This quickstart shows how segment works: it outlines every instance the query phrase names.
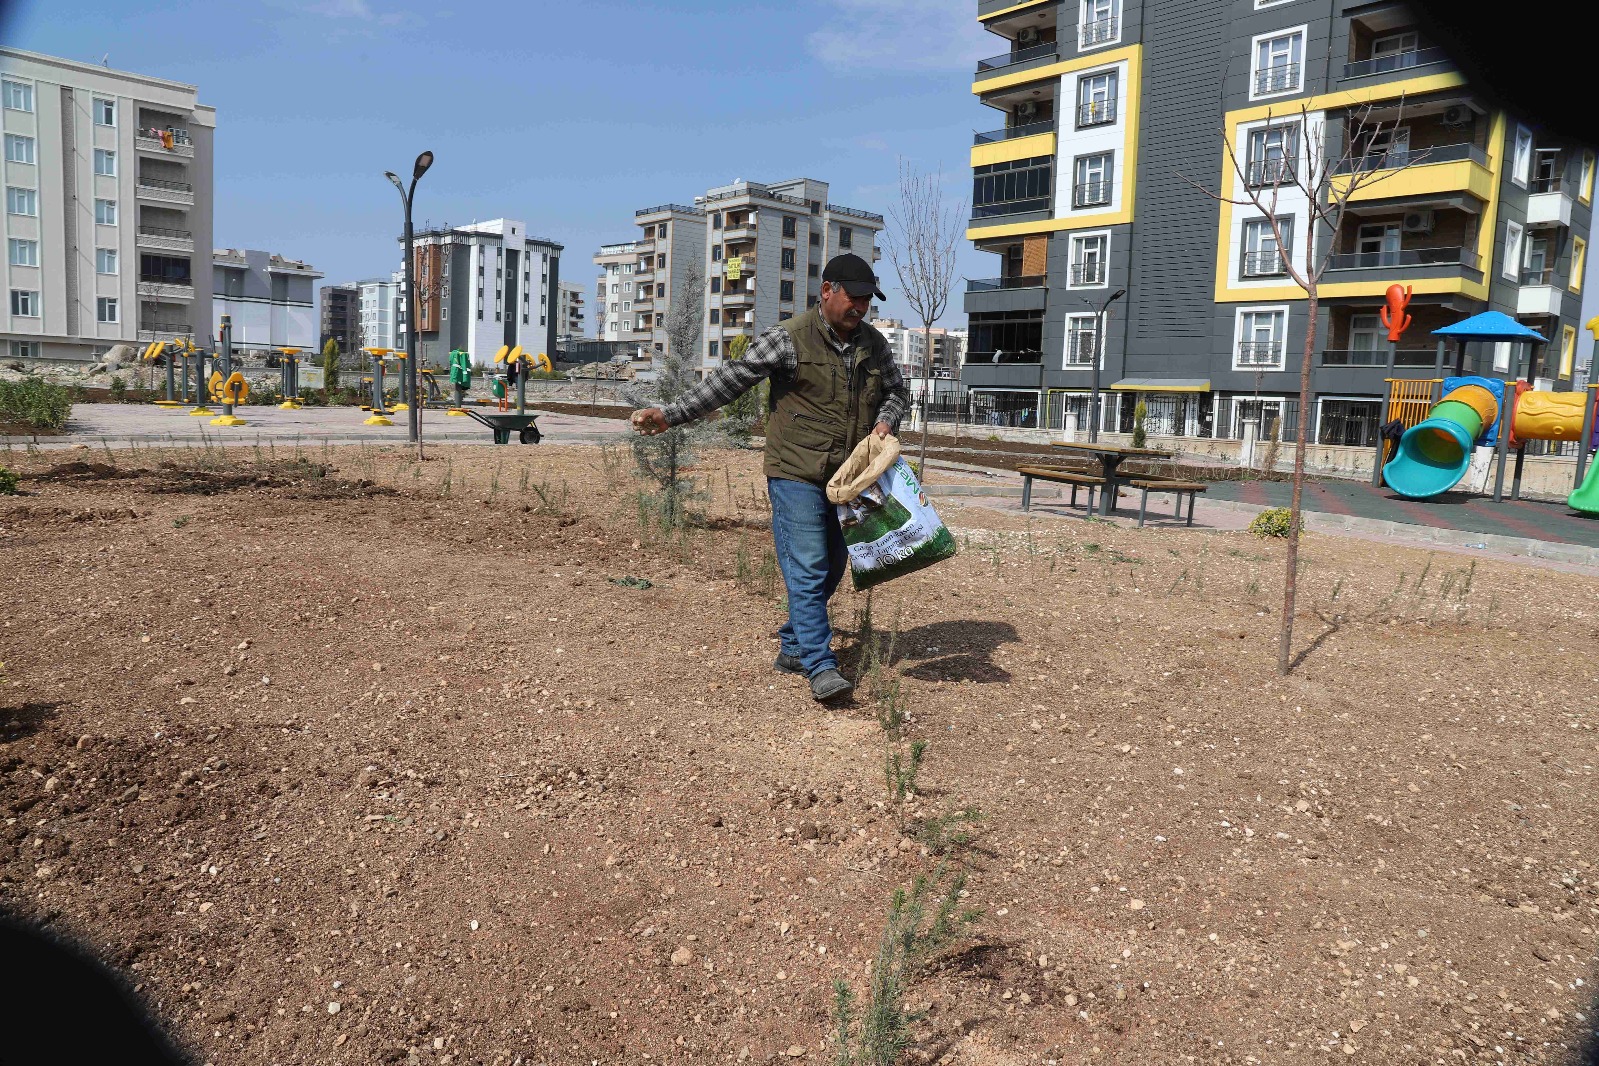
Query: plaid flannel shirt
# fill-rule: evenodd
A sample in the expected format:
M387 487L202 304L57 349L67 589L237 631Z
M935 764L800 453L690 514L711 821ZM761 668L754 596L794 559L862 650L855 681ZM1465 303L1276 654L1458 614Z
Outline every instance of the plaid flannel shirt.
M766 378L778 375L792 375L797 367L797 356L789 331L773 326L754 341L741 359L726 362L664 410L666 421L674 426L695 420L725 406ZM882 378L886 395L877 412L876 422L886 422L894 433L909 406L909 393L897 364L890 358L884 360ZM823 334L829 344L844 362L846 373L853 376L854 345L840 339L824 318Z

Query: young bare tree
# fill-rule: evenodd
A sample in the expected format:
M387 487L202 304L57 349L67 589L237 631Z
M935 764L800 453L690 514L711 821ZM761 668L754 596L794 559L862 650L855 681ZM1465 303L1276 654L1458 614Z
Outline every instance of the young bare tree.
M1308 431L1311 420L1311 380L1318 335L1319 285L1334 256L1349 203L1363 190L1425 160L1426 151L1389 152L1385 146L1393 130L1403 121L1403 96L1392 109L1392 121L1377 120L1374 104L1359 105L1345 112L1311 115L1305 108L1276 120L1270 113L1251 133L1265 129L1264 151L1253 158L1222 131L1221 139L1236 180L1215 190L1180 174L1188 184L1219 201L1254 210L1269 225L1275 249L1276 265L1305 293L1307 329L1300 367L1300 409L1296 424L1289 535L1278 662L1281 675L1290 671ZM1284 192L1290 190L1291 209L1307 214L1302 263L1295 263ZM1328 129L1336 123L1336 139L1329 139Z
M964 201L953 202L945 198L941 169L931 174L921 174L908 161L900 159L899 199L888 211L893 225L887 232L888 257L897 274L904 298L923 324L924 349L923 370L923 419L918 472L926 480L925 459L928 434L927 407L931 404L933 351L931 329L947 309L955 273L956 251L964 235Z

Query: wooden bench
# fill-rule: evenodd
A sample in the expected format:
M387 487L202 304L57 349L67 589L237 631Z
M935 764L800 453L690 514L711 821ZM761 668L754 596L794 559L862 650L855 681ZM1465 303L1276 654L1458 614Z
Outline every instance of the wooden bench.
M1088 489L1088 509L1092 513L1095 490L1105 487L1105 479L1091 473L1060 467L1024 466L1017 468L1023 479L1022 510L1030 511L1032 484L1035 479L1071 486L1071 505L1076 506L1077 491L1081 486Z
M1142 528L1145 524L1148 496L1150 492L1168 492L1174 494L1176 506L1174 512L1174 517L1182 517L1182 505L1184 495L1188 498L1188 513L1185 525L1193 526L1194 502L1197 495L1206 491L1207 485L1203 483L1156 478L1138 478L1127 481L1130 486L1141 490L1138 525Z

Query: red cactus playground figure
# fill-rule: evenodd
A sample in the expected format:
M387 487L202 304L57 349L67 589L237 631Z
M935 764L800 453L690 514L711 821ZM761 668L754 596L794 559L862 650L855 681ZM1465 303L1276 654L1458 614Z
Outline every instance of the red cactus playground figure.
M1408 286L1402 287L1396 283L1386 289L1386 306L1379 311L1380 322L1387 330L1387 339L1393 343L1397 343L1406 329L1411 325L1412 319L1406 311L1412 296L1412 288Z

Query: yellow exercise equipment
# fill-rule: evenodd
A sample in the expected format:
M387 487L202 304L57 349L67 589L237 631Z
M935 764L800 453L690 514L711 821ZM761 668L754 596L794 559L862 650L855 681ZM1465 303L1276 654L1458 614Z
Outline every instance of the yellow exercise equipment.
M241 405L249 395L249 385L242 372L235 370L223 381L219 373L214 373L212 381L215 398L226 405ZM247 422L233 414L225 413L212 419L209 424L218 426L231 427L244 426Z

